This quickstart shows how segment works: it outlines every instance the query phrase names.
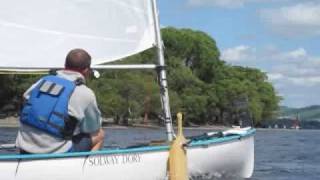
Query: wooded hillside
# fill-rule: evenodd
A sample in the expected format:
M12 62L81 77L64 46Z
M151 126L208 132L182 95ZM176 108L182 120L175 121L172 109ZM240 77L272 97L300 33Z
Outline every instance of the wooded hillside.
M271 83L267 81L267 75L258 69L236 66L232 66L220 59L220 53L216 45L216 41L204 32L187 29L165 28L161 30L165 47L165 56L167 67L171 110L173 115L180 111L185 112L185 122L193 124L231 124L236 123L240 119L247 119L252 117L256 125L264 119L269 119L278 108L279 99ZM161 106L157 81L156 73L150 70L143 71L131 70L106 70L101 72L101 78L97 80L91 80L87 83L96 93L99 105L104 117L114 118L119 122L126 124L133 120L138 121L149 120L161 122ZM3 86L0 90L0 106L3 113L7 112L18 111L20 99L23 92L30 84L40 77L36 75L0 75L0 82ZM133 56L121 61L120 63L156 63L156 57L155 49L151 49L140 54Z

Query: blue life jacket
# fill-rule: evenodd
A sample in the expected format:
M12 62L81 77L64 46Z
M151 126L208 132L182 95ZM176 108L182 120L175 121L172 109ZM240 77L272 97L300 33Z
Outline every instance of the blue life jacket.
M21 123L25 124L43 131L52 135L59 138L66 139L71 139L75 128L77 123L76 119L68 115L68 106L69 100L75 88L79 83L67 80L53 75L49 75L42 78L39 84L35 88L31 90L30 96L23 108L20 118Z

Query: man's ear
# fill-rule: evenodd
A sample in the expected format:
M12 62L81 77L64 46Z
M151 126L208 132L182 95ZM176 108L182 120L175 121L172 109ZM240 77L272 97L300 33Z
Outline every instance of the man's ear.
M83 74L85 74L86 78L89 78L91 74L91 69L88 67L84 69Z

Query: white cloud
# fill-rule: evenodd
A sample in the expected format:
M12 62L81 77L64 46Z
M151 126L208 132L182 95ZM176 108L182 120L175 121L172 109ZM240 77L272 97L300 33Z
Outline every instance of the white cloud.
M281 52L271 57L271 62L272 66L266 69L268 73L269 80L273 83L276 89L284 98L283 104L291 106L300 107L315 104L319 104L316 99L320 99L320 94L318 93L320 90L320 57L316 57L311 55L303 48L298 48L291 51L285 52ZM263 60L269 57L261 57Z
M301 36L320 35L320 2L311 2L305 1L305 2L289 6L273 9L266 9L261 11L260 14L261 18L276 32L288 36Z
M314 100L316 99L320 99L320 94L318 93L320 90L320 57L309 54L305 48L301 47L287 51L282 51L278 48L274 46L270 46L258 50L246 45L241 45L227 49L222 52L222 58L233 64L258 68L267 73L269 82L272 82L275 87L278 94L284 97L283 104L297 107L314 104L320 104ZM302 96L292 96L296 94L302 94Z
M269 80L274 83L277 88L290 92L290 91L295 89L296 90L298 89L303 90L303 88L312 88L320 87L320 76L310 77L293 77L285 76L281 74L273 73L274 74L270 73L272 74L268 74Z
M292 51L285 54L284 53L284 57L290 59L288 58L298 59L305 58L307 57L307 53L305 49L303 48L299 48L297 49Z
M235 8L243 6L244 4L253 1L251 0L189 0L189 4L193 6L204 6L208 5L216 7L231 8Z
M297 49L285 52L281 52L277 50L276 50L271 54L266 57L268 57L275 61L279 61L279 63L288 64L293 64L296 66L305 62L303 61L309 60L310 57L309 56L304 48L299 48Z
M305 87L307 86L311 87L317 85L319 85L320 83L320 77L318 76L314 76L316 77L302 77L288 78L290 81L296 85Z
M320 61L319 57L315 57L308 54L306 50L303 48L298 48L298 49L286 52L283 52L278 54L271 57L273 62L275 66L273 66L270 70L274 72L280 72L288 77L295 77L293 78L300 77L307 78L320 77ZM314 80L310 80L310 82L314 82Z
M222 54L221 59L222 59L226 61L231 63L245 61L249 61L255 59L254 55L255 51L255 49L245 45L241 45L233 48L229 48L223 51Z
M276 3L289 1L291 0L188 0L188 4L191 6L195 6L199 7L203 6L207 7L208 6L214 7L229 8L238 8L243 7L248 4L251 3L267 2L266 3L276 2Z
M268 79L272 81L280 80L284 77L283 74L279 73L268 73L270 74L266 74L268 75Z

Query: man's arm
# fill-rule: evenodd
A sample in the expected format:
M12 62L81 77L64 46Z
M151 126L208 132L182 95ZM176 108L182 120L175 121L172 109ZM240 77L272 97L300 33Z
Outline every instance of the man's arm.
M92 101L88 106L85 112L85 116L86 116L85 120L83 123L81 128L83 132L86 132L90 134L92 144L91 149L91 151L93 151L101 149L103 147L104 137L104 131L101 126L102 122L101 114L99 108L98 108L95 96L93 95Z
M101 127L97 132L90 134L92 143L92 146L91 151L95 151L101 149L103 147L104 139L104 131Z

